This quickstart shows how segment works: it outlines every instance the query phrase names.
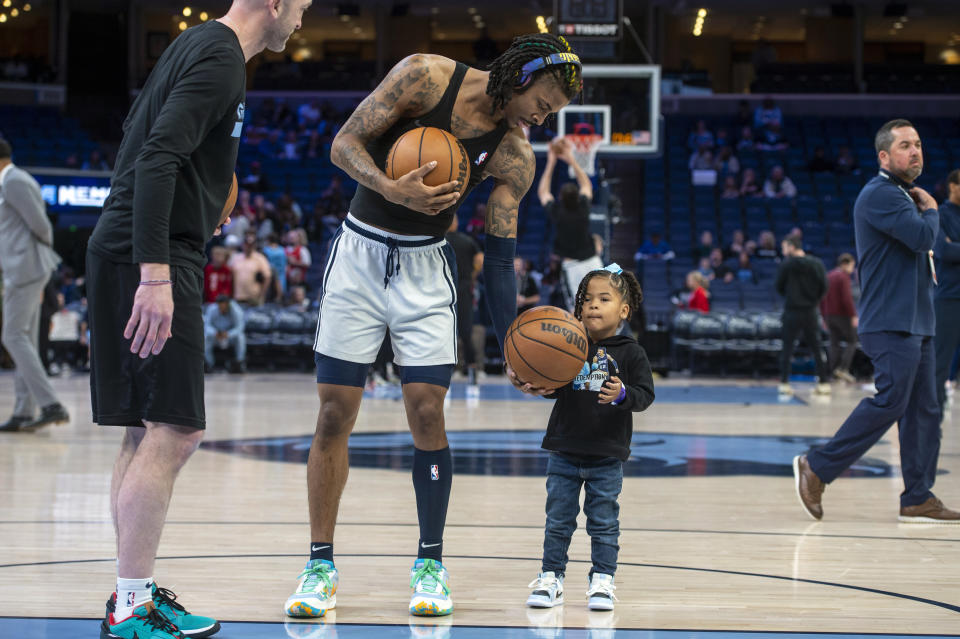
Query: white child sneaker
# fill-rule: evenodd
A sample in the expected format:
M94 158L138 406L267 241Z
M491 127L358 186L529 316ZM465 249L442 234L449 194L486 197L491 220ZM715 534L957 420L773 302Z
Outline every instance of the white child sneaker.
M614 603L617 599L614 593L616 587L614 584L614 576L601 573L594 573L588 590L586 593L588 597L588 608L591 610L614 610Z
M526 602L527 606L535 608L550 608L563 604L563 576L557 577L553 571L549 571L538 574L540 575L527 586L533 589Z

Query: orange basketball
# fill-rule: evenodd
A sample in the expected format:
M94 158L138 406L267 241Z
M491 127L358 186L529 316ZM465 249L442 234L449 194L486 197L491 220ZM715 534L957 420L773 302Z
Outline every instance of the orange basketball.
M460 185L459 191L462 196L470 177L470 163L467 153L458 139L447 131L433 127L419 127L406 132L398 138L388 153L385 170L386 175L392 179L396 179L432 161L436 161L438 166L422 179L429 186L436 186L453 181L459 181Z
M557 388L570 382L580 373L588 355L587 335L581 322L564 309L551 306L541 306L527 310L515 319L507 331L504 347L505 358L520 380L541 388Z
M238 183L236 174L234 172L232 179L232 183L218 223L218 226L222 225L230 215L235 207L238 195Z

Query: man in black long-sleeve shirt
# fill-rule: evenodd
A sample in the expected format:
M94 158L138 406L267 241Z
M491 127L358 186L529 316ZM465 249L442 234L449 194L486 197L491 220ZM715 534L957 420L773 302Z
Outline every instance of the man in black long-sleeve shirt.
M778 293L786 298L782 317L783 333L783 345L781 353L781 381L779 392L785 395L792 394L789 378L795 339L801 335L813 355L816 367L817 383L814 388L814 394L830 394L827 366L821 346L818 307L828 288L825 269L820 259L806 255L802 248L802 240L797 236L789 236L782 241L782 252L785 258L778 270L775 287Z
M164 52L128 114L107 202L89 243L87 273L91 344L91 391L93 422L127 427L111 481L111 509L117 534L118 574L116 595L110 597L102 636L144 639L175 636L209 636L220 628L214 619L189 614L152 581L155 557L176 475L201 441L205 422L203 399L203 286L204 246L217 229L233 176L244 115L245 62L265 48L281 52L311 0L235 0L226 16L187 30Z

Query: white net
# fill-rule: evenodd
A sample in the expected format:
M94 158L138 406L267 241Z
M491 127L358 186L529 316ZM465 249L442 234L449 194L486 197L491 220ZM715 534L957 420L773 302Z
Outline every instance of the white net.
M566 135L563 139L570 143L572 148L572 153L579 167L589 176L594 176L596 172L596 158L597 152L603 140L601 135L593 133L581 133ZM570 178L575 178L575 172L571 166L568 170Z

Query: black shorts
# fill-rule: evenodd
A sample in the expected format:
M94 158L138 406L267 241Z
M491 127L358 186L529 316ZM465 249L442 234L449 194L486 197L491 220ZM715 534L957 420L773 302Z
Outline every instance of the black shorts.
M93 421L102 425L143 426L143 421L159 422L201 429L205 428L204 391L204 337L202 308L203 276L187 267L171 265L174 312L171 331L173 336L167 340L161 353L143 359L130 351L131 340L123 338L124 329L130 317L134 298L140 280L139 265L114 262L88 250L86 275L90 340L91 398Z

